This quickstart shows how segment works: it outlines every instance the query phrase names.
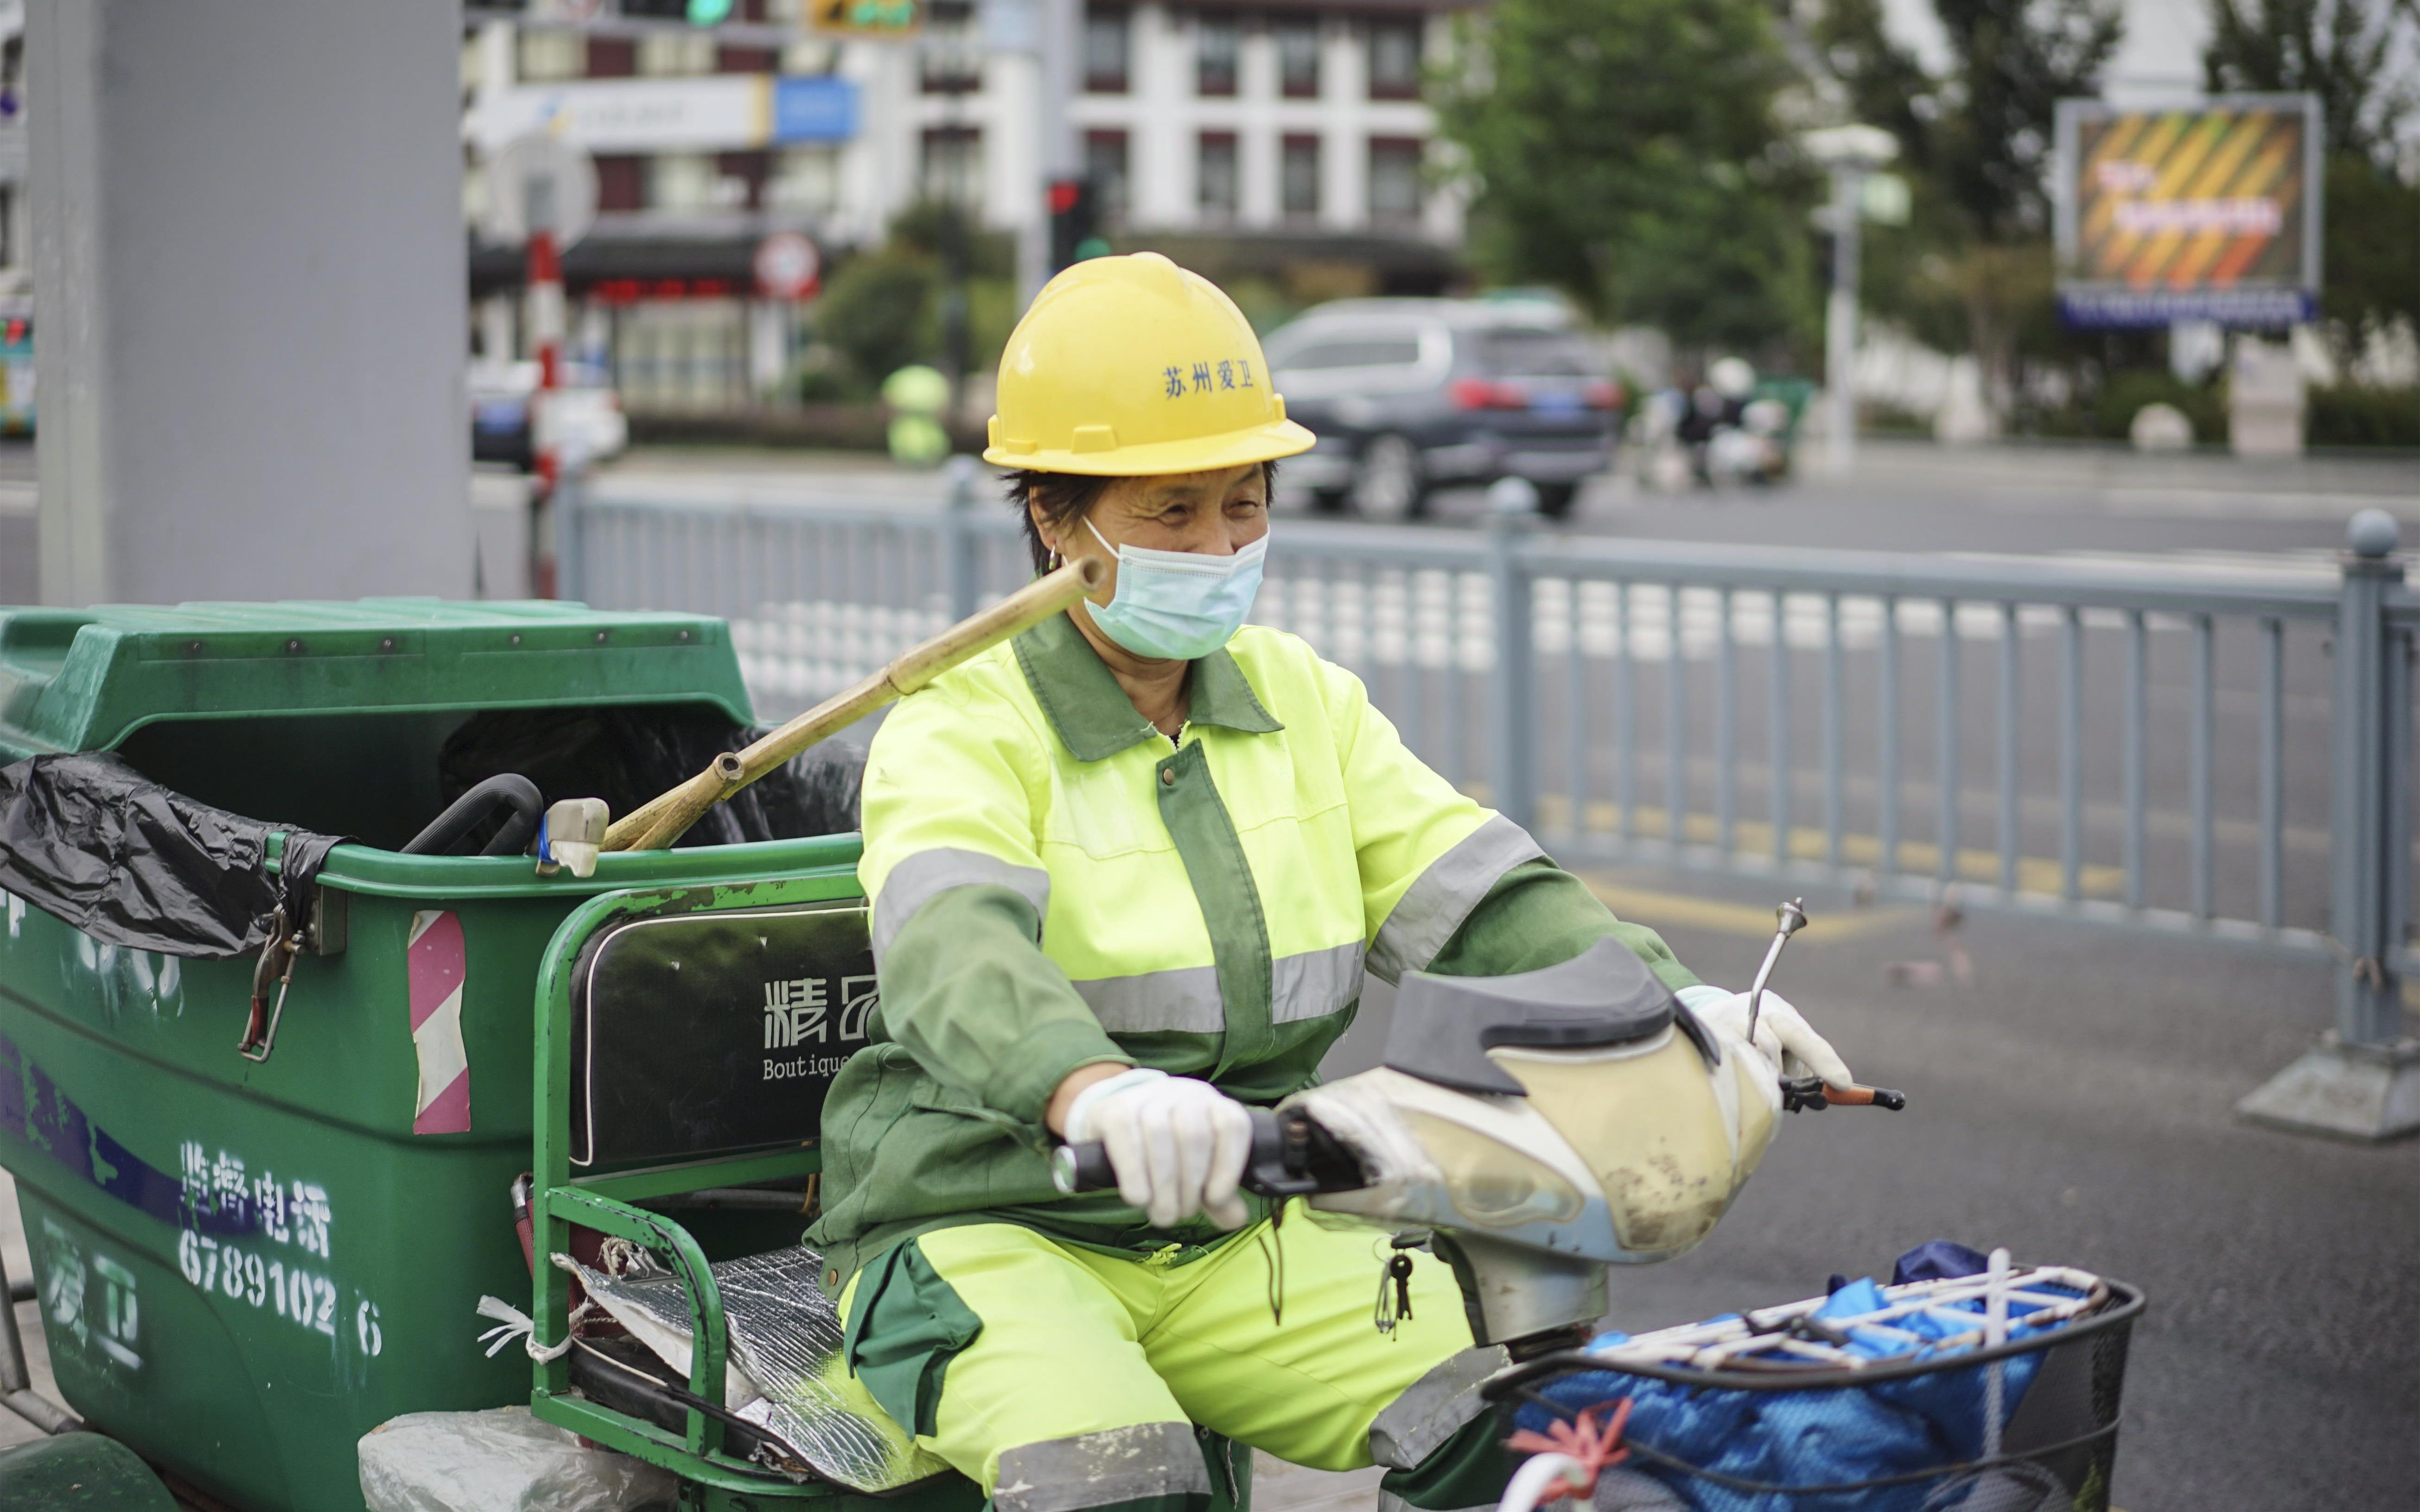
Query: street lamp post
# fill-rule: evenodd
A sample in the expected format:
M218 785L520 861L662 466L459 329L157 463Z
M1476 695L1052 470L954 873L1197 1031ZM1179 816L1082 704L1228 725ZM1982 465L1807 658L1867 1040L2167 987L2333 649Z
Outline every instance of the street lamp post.
M1866 125L1845 125L1807 132L1801 141L1811 157L1829 170L1832 196L1825 219L1833 237L1832 285L1827 301L1825 378L1828 463L1833 472L1846 474L1854 459L1855 415L1853 387L1858 306L1861 204L1866 177L1896 158L1899 145L1887 131Z

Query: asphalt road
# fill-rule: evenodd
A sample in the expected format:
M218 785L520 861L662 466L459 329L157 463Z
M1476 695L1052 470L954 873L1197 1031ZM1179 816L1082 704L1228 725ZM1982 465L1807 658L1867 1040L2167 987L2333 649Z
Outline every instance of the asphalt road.
M2021 1261L2070 1264L2142 1286L2150 1304L2133 1335L2113 1501L2130 1512L2365 1512L2411 1504L2420 1472L2420 1358L2411 1347L2420 1299L2420 1144L2360 1147L2257 1130L2233 1120L2232 1103L2300 1052L2330 1016L2327 971L2211 948L2037 919L1973 917L1956 933L1973 976L1923 988L1888 985L1895 967L1950 958L1924 909L1856 910L1846 897L1816 891L1806 899L1815 923L1792 943L1775 981L1868 1082L1906 1091L1907 1111L1836 1110L1792 1119L1731 1212L1699 1250L1670 1263L1615 1273L1609 1324L1634 1332L1820 1294L1830 1273L1886 1274L1897 1254L1933 1237L2011 1249ZM1771 933L1772 889L1636 870L1597 877L1616 911L1656 926L1692 969L1721 984L1745 984ZM1376 990L1330 1071L1368 1065L1383 1041L1386 994Z
M2146 456L2102 448L2000 447L1962 450L1870 440L1861 448L1857 471L1845 482L1809 474L1776 487L1658 495L1611 476L1593 481L1583 492L1575 523L1585 532L1651 538L1918 550L2019 551L2333 551L2341 545L2344 519L2366 504L2389 508L2405 521L2407 540L2420 546L2420 456L2340 455L2253 465L2221 455ZM606 486L646 494L935 498L942 486L938 474L901 473L872 455L698 449L648 449L621 459L607 475ZM30 445L0 444L0 603L28 603L38 594ZM1480 489L1457 489L1435 497L1431 517L1440 524L1473 524L1483 508Z

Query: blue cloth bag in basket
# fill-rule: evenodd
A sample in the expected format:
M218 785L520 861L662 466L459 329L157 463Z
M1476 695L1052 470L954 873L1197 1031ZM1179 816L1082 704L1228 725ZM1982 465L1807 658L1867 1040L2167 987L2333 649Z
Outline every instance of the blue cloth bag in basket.
M1938 1470L1982 1458L1988 1366L1955 1367L1962 1350L1940 1356L1945 1368L1871 1384L1829 1385L1804 1390L1733 1390L1687 1386L1617 1370L1580 1371L1542 1383L1537 1393L1571 1412L1611 1404L1627 1396L1633 1402L1624 1442L1733 1480L1784 1487L1837 1486ZM1699 1512L1919 1512L1934 1484L1930 1477L1860 1490L1813 1493L1743 1489L1632 1455L1627 1466L1663 1480ZM1846 1351L1879 1361L1917 1354L1969 1326L1918 1312L1893 1324L1928 1341L1919 1345L1849 1325ZM1871 1313L1886 1304L1877 1283L1863 1278L1838 1287L1813 1318L1828 1322ZM2001 1361L2002 1427L2014 1414L2040 1363L2039 1350ZM1542 1432L1557 1415L1534 1400L1520 1407L1516 1426ZM1629 1342L1628 1335L1607 1332L1588 1346L1595 1353ZM2043 1332L2040 1326L2012 1320L2007 1335L2014 1341ZM1956 1310L1980 1315L1980 1303Z

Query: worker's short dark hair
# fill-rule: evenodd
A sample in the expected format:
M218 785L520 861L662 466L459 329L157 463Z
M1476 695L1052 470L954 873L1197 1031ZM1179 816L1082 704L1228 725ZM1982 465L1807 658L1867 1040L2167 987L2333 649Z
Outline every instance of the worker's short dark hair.
M1008 501L1016 509L1035 572L1048 571L1052 555L1034 521L1032 504L1056 531L1089 512L1112 477L1054 472L1036 470L1014 470L1004 475ZM1274 493L1278 464L1273 460L1263 463L1264 487Z

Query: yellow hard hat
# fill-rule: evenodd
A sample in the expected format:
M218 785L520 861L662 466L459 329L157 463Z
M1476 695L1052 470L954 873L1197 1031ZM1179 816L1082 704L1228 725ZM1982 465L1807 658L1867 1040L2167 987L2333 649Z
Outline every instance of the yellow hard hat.
M1003 467L1105 476L1159 475L1226 468L1295 455L1315 444L1312 433L1286 418L1256 335L1236 305L1211 282L1154 253L1090 258L1063 270L1043 288L1011 335L1002 357L985 461Z

